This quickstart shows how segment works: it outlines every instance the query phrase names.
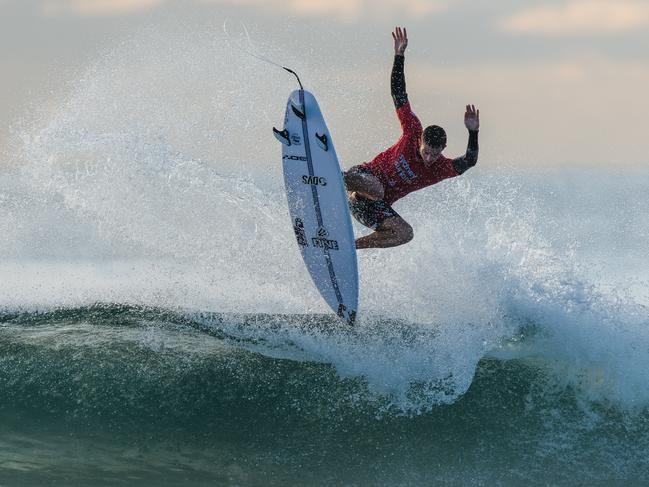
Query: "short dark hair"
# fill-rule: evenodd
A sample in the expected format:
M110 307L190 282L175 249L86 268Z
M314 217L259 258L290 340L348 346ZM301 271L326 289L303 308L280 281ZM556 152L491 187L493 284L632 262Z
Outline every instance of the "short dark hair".
M423 133L423 140L425 144L431 147L440 147L446 145L447 138L445 130L441 127L434 125L426 127Z

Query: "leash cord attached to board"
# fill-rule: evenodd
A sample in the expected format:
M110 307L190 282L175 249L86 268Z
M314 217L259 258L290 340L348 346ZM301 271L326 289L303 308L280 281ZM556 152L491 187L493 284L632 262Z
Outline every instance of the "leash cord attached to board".
M259 60L280 68L294 75L297 80L301 90L304 90L303 86L299 77L296 72L290 69L263 56L257 54L246 49L241 48L236 46L231 46ZM241 23L241 25L247 40L249 46L252 47L252 42L245 24ZM232 39L227 30L227 19L223 25L223 29L226 36L228 40Z

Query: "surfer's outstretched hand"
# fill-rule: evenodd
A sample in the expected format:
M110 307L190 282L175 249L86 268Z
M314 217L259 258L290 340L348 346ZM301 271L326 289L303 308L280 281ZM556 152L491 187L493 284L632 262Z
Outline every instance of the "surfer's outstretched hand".
M474 105L466 105L466 111L464 117L464 121L465 125L468 130L474 131L478 130L480 125L479 116L479 109L476 110Z
M407 32L405 28L396 27L394 33L393 31L392 35L394 42L395 55L404 55L405 50L408 44Z

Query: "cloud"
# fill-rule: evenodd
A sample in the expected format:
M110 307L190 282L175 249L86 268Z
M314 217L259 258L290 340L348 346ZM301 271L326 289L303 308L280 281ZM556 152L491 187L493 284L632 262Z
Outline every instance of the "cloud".
M408 92L415 111L425 123L443 123L449 134L450 152L461 153L465 141L461 122L462 108L466 103L474 103L481 108L484 162L491 157L515 160L518 154L522 165L538 164L549 165L565 163L610 165L617 164L640 164L647 160L645 144L646 119L649 103L644 94L649 83L649 67L644 62L618 61L614 62L598 56L571 57L555 61L523 64L509 63L462 66L443 66L411 63L408 67Z
M637 0L572 0L561 5L543 5L527 9L506 18L500 22L500 26L503 30L511 32L555 36L574 35L609 34L633 30L649 26L649 2Z
M295 15L311 17L327 16L335 20L352 23L367 18L386 20L394 18L402 18L425 17L436 14L446 8L448 0L200 0L204 3L224 4L264 8L269 11L278 11Z
M44 0L41 4L40 9L43 14L50 16L72 15L88 17L89 16L110 16L128 14L153 8L161 4L165 0Z
M262 9L268 13L279 13L305 17L321 17L343 22L354 23L364 19L381 20L412 18L425 18L444 10L452 0L194 0L195 3L222 5L230 5L236 7ZM50 16L74 15L82 17L123 15L151 9L171 0L41 0L39 7L42 14ZM189 4L191 0L181 0Z

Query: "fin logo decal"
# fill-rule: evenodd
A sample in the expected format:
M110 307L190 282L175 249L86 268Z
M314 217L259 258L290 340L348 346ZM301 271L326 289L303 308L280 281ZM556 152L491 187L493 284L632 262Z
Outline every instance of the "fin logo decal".
M292 134L290 137L292 144L297 145L301 145L301 139L299 135L297 134Z

